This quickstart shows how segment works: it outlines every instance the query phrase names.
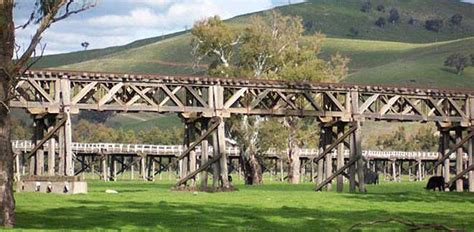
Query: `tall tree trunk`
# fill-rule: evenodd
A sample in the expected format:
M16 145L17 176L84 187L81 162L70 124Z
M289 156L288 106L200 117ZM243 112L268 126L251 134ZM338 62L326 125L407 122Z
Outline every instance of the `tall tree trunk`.
M246 151L246 155L242 158L243 164L243 168L245 179L245 184L248 185L258 185L263 184L262 171L261 165L260 164L254 152L248 151Z
M285 118L286 122L285 123L289 128L290 130L290 134L288 140L288 182L292 184L298 184L300 181L300 163L299 148L297 142L297 136L296 138L297 129L296 127L298 119L293 118L289 117L291 118Z
M298 184L300 181L300 165L299 148L295 146L293 146L289 149L288 158L288 182L292 184Z
M13 6L13 0L0 0L0 85L0 225L4 225L6 227L13 227L15 224L15 216L14 212L15 204L13 193L13 162L14 158L11 146L11 128L9 104L8 100L9 96L9 89L12 83L12 77L13 63L12 63L14 43L14 27L12 14Z

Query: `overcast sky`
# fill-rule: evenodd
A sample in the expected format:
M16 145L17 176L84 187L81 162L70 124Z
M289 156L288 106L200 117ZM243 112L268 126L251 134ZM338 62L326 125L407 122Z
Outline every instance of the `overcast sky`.
M289 4L289 0L98 0L97 6L85 12L73 16L52 26L47 31L42 41L47 44L45 54L51 54L82 50L81 43L85 41L89 42L89 49L101 48L129 43L139 39L157 36L190 28L195 20L201 19L209 16L218 15L225 19L242 14L269 9L277 6ZM18 0L14 13L15 23L20 24L25 23L31 12L32 0ZM24 30L17 30L17 44L25 48L34 31L35 27L30 27ZM291 3L298 3L304 0L291 0Z
M73 16L52 26L47 31L42 41L47 44L45 54L51 54L82 50L81 43L85 41L89 42L89 49L101 48L129 43L139 39L153 37L190 28L195 20L201 19L209 16L218 15L225 19L242 14L263 10L286 4L303 2L303 0L98 0L98 5L94 8ZM32 0L17 0L17 6L14 11L15 23L20 24L25 23L32 10ZM25 48L35 29L33 26L23 30L17 30L17 44ZM474 0L466 0L466 2L474 3Z

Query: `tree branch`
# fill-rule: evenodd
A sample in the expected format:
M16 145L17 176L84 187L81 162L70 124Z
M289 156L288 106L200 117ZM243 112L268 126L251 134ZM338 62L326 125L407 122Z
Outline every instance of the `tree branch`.
M95 6L95 4L84 4L80 9L72 11L71 12L69 8L74 1L75 0L59 0L53 2L51 8L45 14L41 19L39 23L39 26L36 31L32 38L30 43L26 50L14 65L14 70L13 68L14 73L19 73L23 70L25 70L24 66L26 65L31 56L34 52L37 46L40 42L42 38L42 35L46 29L50 27L53 23L64 19L73 14L76 14L83 11ZM66 9L64 14L56 18L55 17L59 11L66 4Z
M79 9L70 11L72 10L69 9L74 0L71 0L67 3L66 8L66 12L62 15L58 17L53 18L53 23L64 19L70 16L70 15L77 14L84 11L94 7L96 6L96 2L89 4L83 4L83 6Z

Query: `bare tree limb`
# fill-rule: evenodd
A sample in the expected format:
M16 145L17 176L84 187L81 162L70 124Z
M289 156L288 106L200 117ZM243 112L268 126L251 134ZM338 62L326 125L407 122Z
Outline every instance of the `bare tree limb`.
M73 14L76 14L83 11L87 10L96 5L95 3L84 3L80 9L76 10L72 10L69 9L74 0L60 0L52 2L52 5L45 14L41 18L39 22L39 26L33 36L29 45L25 51L22 55L17 61L14 65L13 73L19 73L23 70L29 59L35 51L36 47L41 41L43 32L48 28L54 23L58 21L62 20ZM58 13L61 8L65 6L66 5L65 13L58 17L55 17Z
M64 19L70 16L70 15L77 14L81 12L85 11L96 6L96 2L89 4L83 4L83 5L80 9L74 10L71 11L70 8L71 4L75 1L74 0L70 0L67 4L66 6L66 10L64 14L58 17L53 18L53 23Z

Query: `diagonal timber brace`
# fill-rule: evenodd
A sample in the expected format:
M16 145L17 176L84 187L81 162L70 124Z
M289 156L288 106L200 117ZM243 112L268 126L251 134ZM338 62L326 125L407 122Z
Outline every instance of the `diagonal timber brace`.
M345 141L344 140L357 130L357 126L353 126L345 133L324 150L321 154L314 158L313 157L313 162L317 162L322 159L336 147L341 143Z
M345 164L342 168L339 169L333 174L321 183L319 184L315 187L315 191L321 191L321 190L324 186L328 184L335 178L339 175L343 174L345 169L346 169L353 165L357 162L360 157L354 157L353 159L349 160L349 162Z
M40 142L28 153L27 158L28 159L29 159L53 136L66 122L67 121L67 117L63 117L55 126L52 130L48 132Z
M450 180L449 181L446 185L449 187L450 186L457 180L461 178L470 171L473 170L474 170L474 164L472 164L467 168L463 170L463 171L459 173Z
M219 154L207 162L203 164L197 169L178 181L175 186L178 187L184 184L189 180L195 177L196 175L205 170L211 165L216 162L221 158L222 154Z
M188 155L193 149L205 139L213 132L215 131L220 124L222 120L221 118L217 117L211 119L215 122L207 129L208 130L204 133L199 137L191 144L189 146L183 153L178 156L175 162L176 162L182 159Z
M472 131L458 143L456 144L445 153L433 166L433 167L428 170L429 173L433 171L435 169L441 164L443 163L443 161L447 159L452 153L456 152L457 149L461 147L474 136L474 130Z

